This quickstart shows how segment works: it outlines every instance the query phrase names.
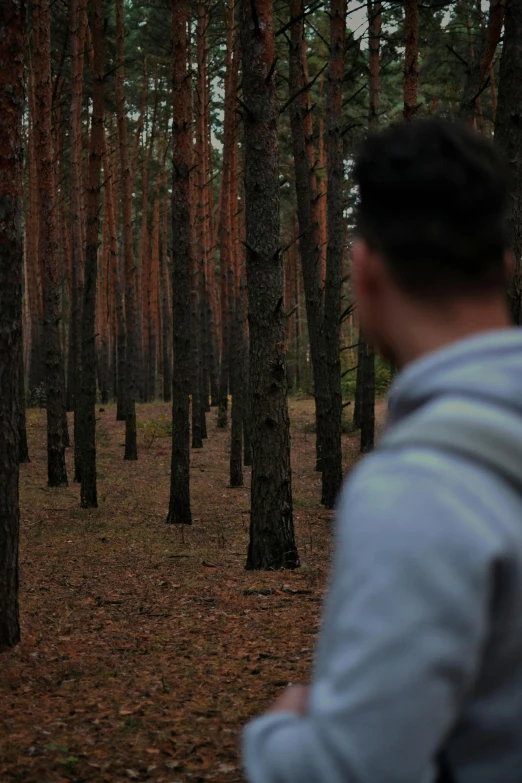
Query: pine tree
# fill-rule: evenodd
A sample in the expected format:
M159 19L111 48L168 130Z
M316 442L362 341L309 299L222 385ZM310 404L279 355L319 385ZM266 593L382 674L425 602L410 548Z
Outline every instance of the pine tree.
M54 154L52 134L52 94L50 38L50 0L33 0L33 63L35 83L35 154L37 162L40 211L39 251L43 273L46 397L47 425L48 479L49 487L67 486L63 421L64 403L64 377L59 330L59 248L60 242L58 225L57 194L54 167Z
M371 345L365 341L364 337L360 331L359 338L358 361L358 376L357 380L360 385L360 452L365 453L373 449L375 432L375 354ZM380 88L380 42L382 23L382 3L378 0L368 0L367 8L369 27L369 91L368 124L369 131L374 133L378 124L379 94Z
M97 508L96 456L96 418L95 414L96 400L96 372L95 323L98 253L100 178L104 141L104 69L103 24L101 0L90 0L90 26L92 37L92 51L91 66L93 81L93 96L86 196L86 242L84 288L81 328L80 388L75 396L80 422L79 426L81 463L81 489L80 500L82 508Z
M22 342L22 276L23 254L22 227L22 121L24 109L24 40L25 6L23 0L4 0L0 22L0 99L0 376L0 647L16 645L20 639L18 592L19 494L18 490L19 464L19 427L18 414L20 361Z
M173 76L173 115L172 138L173 169L172 180L172 260L174 281L172 297L173 341L172 448L171 483L169 509L166 521L172 524L191 524L190 491L190 428L189 424L190 402L190 281L191 255L189 202L190 194L189 180L192 158L191 151L190 82L188 70L187 33L187 0L172 0Z
M250 537L247 561L247 569L297 568L299 561L294 539L291 482L289 428L284 340L285 334L285 315L283 311L283 280L280 241L280 202L278 168L278 111L275 84L275 64L274 37L271 0L240 0L240 24L243 77L247 275L250 334L250 389L252 409L252 468Z
M116 81L116 101L122 188L123 244L125 279L124 291L126 330L124 391L123 395L126 420L124 460L137 460L136 421L135 398L136 388L136 366L138 355L138 347L134 259L132 229L132 193L135 165L129 162L127 119L125 114L124 75L123 69L125 60L124 43L123 0L116 0L116 40L117 58Z
M330 403L323 440L323 482L322 501L327 508L333 508L342 482L341 420L342 414L342 396L340 374L340 312L344 233L343 208L343 178L344 164L342 124L342 104L346 42L346 0L331 0L330 17L330 57L327 80L326 147L328 188L327 193L327 231L328 239L326 261L325 300L325 337Z

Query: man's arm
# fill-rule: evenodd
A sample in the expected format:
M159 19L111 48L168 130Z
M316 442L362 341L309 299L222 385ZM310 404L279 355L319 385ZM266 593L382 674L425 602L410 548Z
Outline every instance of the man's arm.
M473 682L487 628L490 585L488 575L493 545L468 492L464 497L458 475L433 474L433 465L412 453L408 456L375 455L361 466L343 496L338 516L338 535L332 581L320 636L316 671L310 690L307 715L299 716L293 711L271 712L253 721L245 730L243 753L249 783L392 783L417 783L429 776L431 761L456 717L463 698Z

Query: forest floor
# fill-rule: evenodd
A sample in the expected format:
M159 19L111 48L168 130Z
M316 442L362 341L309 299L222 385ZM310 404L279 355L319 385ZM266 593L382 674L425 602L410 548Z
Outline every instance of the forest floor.
M295 572L248 572L244 570L248 533L249 495L247 469L244 489L228 488L229 431L216 429L214 410L208 417L209 435L203 450L191 452L194 525L182 528L165 524L169 493L170 446L168 437L147 438L147 423L171 418L168 404L138 405L137 414L141 424L138 463L123 462L123 424L116 422L114 405L98 413L99 510L80 510L78 485L53 490L46 487L45 411L27 411L31 464L21 466L21 606L22 642L17 649L2 654L0 673L0 783L68 783L84 781L151 781L158 783L243 780L237 751L243 723L264 709L287 683L307 682L329 563L331 516L320 504L320 479L314 468L313 406L309 398L290 401L295 531L302 564ZM346 471L357 459L357 434L343 435ZM68 449L68 469L72 478L72 450Z

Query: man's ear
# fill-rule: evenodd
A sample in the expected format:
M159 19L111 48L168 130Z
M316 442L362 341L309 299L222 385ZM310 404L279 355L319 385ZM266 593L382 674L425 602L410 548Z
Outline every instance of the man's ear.
M368 263L368 257L370 253L369 247L365 240L357 236L352 242L350 254L352 263L351 270L351 276L353 285L356 288L363 283Z
M366 294L374 288L376 277L376 256L374 252L365 240L358 237L353 242L351 248L352 273L351 273L353 289L356 296Z

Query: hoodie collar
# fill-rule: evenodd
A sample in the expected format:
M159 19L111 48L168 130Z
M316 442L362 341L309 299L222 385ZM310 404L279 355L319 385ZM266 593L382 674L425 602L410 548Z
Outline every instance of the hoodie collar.
M514 351L520 352L520 359L522 367L522 328L502 328L478 333L462 339L422 356L405 367L398 375L393 383L388 396L388 424L394 424L422 405L437 393L438 379L456 373L463 374L470 365L482 365L492 358L498 359L502 354L512 355Z

